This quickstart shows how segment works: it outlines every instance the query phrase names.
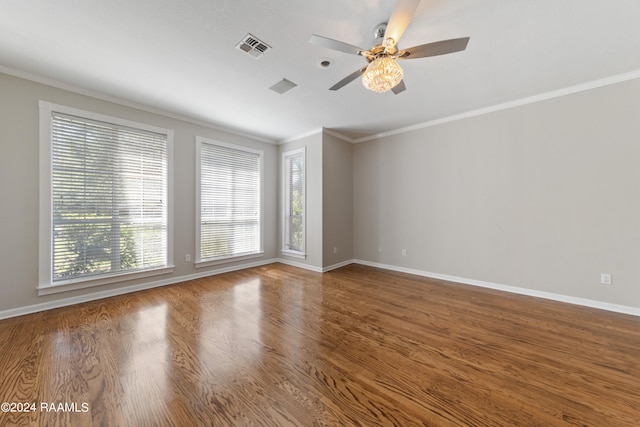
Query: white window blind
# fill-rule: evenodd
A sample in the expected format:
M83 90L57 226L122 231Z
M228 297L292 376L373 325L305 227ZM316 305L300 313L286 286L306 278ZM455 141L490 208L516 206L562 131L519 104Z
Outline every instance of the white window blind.
M199 155L199 234L198 261L205 261L261 253L261 203L262 152L231 145L198 139Z
M53 111L51 119L51 199L52 219L51 230L52 278L53 284L70 279L118 273L140 271L167 266L167 135Z
M283 250L301 254L305 253L305 149L301 149L283 153L283 160L284 202L284 244Z

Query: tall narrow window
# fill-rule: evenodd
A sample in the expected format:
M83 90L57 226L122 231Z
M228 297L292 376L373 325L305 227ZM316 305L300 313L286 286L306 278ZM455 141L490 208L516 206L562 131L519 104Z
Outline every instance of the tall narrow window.
M48 189L50 210L47 214L49 235L49 285L61 285L168 267L168 131L64 107L57 108L45 103L44 113L49 124L48 135L44 150L48 155ZM41 280L41 286L46 284L47 280Z
M283 193L284 197L283 218L283 253L295 256L305 256L305 206L306 202L305 195L305 148L304 148L283 153L282 165L283 169Z
M197 238L197 264L258 256L262 255L262 174L263 152L197 137L196 141L198 162L197 179L197 207L198 217L196 234Z

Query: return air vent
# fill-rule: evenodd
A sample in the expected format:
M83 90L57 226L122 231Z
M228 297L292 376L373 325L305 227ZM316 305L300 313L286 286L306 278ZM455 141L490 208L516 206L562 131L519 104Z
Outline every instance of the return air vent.
M276 93L283 94L298 85L284 78L281 81L268 88Z
M259 59L265 52L271 48L271 47L251 34L247 34L235 47L257 59Z

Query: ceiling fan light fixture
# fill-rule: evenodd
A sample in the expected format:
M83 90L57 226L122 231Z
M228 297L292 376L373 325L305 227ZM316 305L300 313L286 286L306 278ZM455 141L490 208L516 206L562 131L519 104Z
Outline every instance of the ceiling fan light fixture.
M403 71L395 59L383 56L372 61L368 66L362 77L362 84L368 89L378 93L382 93L391 89L400 83L403 79Z

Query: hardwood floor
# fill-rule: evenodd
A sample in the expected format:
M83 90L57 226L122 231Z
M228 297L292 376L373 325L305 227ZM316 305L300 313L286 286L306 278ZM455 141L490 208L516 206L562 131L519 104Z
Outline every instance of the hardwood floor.
M640 426L640 318L353 265L322 274L275 264L79 305L0 321L0 401L31 405L35 411L0 413L0 425L83 426L262 426L360 425L367 426Z

